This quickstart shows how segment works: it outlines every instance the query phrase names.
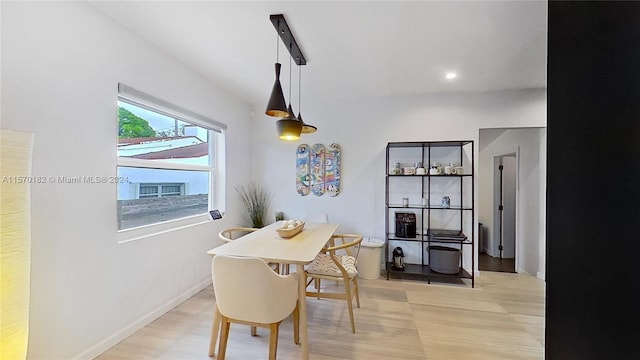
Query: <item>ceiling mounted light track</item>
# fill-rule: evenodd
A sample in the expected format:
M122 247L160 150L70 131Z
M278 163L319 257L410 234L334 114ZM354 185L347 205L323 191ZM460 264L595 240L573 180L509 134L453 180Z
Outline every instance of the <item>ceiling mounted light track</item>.
M283 14L270 14L270 19L276 30L278 34L284 43L289 45L289 51L292 58L293 58L297 65L306 65L306 60L291 31L285 19Z

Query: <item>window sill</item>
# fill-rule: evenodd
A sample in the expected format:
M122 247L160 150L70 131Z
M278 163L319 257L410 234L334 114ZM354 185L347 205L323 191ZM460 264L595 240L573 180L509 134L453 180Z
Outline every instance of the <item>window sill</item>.
M208 223L212 221L209 214L201 214L192 216L173 220L169 220L161 223L152 224L134 228L117 231L117 240L118 244L122 244L130 242L150 238L162 234L168 233L179 230Z

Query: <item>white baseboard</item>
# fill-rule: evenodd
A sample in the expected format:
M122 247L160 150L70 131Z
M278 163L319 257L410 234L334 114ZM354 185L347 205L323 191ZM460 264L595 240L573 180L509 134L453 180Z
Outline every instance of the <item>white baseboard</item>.
M211 285L211 280L210 278L197 284L188 290L148 313L124 328L116 332L73 358L74 360L93 359L97 357L109 349L160 317L169 311L193 296L205 288Z
M543 281L545 281L545 273L539 272L538 270L536 277L537 275L537 279L538 278Z

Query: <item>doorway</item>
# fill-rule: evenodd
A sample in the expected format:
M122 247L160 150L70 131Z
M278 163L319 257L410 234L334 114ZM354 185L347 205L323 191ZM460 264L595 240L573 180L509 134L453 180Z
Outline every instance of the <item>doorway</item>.
M517 153L510 153L493 157L493 164L493 217L494 223L492 227L493 231L491 238L495 240L481 248L479 259L479 270L505 272L515 272L516 266L516 237L517 181Z
M478 265L478 271L499 271L527 273L544 279L545 196L546 162L546 128L495 128L479 130L478 193ZM502 197L500 197L500 169L502 164ZM499 213L500 198L503 202L503 213ZM502 235L502 253L500 250L501 240Z

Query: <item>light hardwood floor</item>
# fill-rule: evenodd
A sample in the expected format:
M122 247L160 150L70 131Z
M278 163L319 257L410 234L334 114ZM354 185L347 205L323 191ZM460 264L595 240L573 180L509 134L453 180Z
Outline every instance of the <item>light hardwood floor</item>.
M356 335L351 333L345 301L325 299L308 299L310 359L324 360L335 359L434 359L489 359L544 359L544 282L534 277L519 274L483 272L476 279L476 287L461 285L395 279L359 280L361 301L361 308L355 308ZM97 360L134 359L211 359L207 356L212 319L214 298L212 288L209 287L101 355ZM266 359L268 355L268 332L260 328L258 337L251 337L248 326L232 325L227 353L228 360ZM278 348L278 359L300 359L300 346L293 343L291 317L281 325Z

